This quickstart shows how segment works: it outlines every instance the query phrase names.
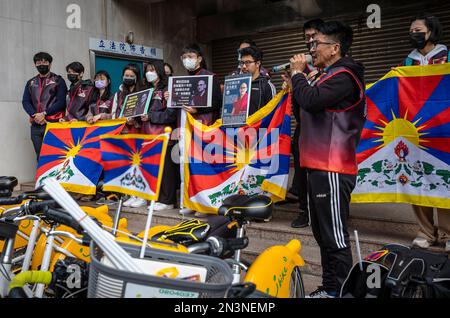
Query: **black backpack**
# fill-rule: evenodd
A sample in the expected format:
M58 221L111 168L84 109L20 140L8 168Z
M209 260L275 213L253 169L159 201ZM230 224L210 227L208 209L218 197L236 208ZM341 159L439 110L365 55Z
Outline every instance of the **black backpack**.
M450 262L448 254L432 252L417 248L411 248L396 244L385 245L380 251L374 252L367 256L363 264L376 264L380 267L380 271L381 284L380 288L370 288L364 279L371 275L365 271L361 272L359 268L359 263L355 265L343 287L341 293L341 297L376 298L450 298Z

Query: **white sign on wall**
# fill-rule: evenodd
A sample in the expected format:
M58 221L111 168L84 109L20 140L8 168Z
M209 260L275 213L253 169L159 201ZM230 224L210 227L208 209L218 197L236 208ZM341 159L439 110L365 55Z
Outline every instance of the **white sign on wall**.
M90 42L89 46L90 50L109 53L132 56L142 58L146 58L163 60L163 50L158 48L149 47L141 45L134 44L130 44L123 42L111 40L102 39L90 38Z

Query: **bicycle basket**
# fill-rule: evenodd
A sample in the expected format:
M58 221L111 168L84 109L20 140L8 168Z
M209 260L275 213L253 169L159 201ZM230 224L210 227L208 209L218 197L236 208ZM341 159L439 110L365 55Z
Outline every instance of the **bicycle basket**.
M138 260L140 247L124 244L120 244L137 262L141 268L143 264L157 264L170 269L177 268L183 271L183 268L198 269L200 274L189 277L172 278L147 274L135 273L119 270L111 266L100 247L92 241L91 248L91 257L88 292L88 298L223 298L232 284L233 277L230 267L221 259L202 255L178 253L151 248L147 248L144 260ZM193 276L202 276L201 281L191 281Z

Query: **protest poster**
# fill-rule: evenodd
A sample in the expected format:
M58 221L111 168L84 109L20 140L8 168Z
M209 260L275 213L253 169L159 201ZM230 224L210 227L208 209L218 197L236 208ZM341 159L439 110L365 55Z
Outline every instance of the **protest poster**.
M206 75L204 76L184 76L170 77L168 87L170 94L169 96L168 107L179 108L184 106L197 107L211 107L212 103L213 75Z
M245 125L248 116L250 100L252 77L248 75L240 75L238 76L230 76L225 78L224 91L222 114L222 124L229 126L238 126Z
M150 104L154 89L151 88L146 90L138 92L128 95L125 99L120 116L121 117L129 118L141 116L147 114Z

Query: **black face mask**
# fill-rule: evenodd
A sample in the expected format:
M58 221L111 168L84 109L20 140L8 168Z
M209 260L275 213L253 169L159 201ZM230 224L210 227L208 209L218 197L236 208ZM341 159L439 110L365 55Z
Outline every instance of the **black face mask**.
M68 74L67 77L69 81L73 84L78 82L79 80L79 75L77 74Z
M38 71L41 75L44 75L48 73L50 69L49 66L50 65L40 65L36 67Z
M125 78L124 76L123 80L123 84L127 87L130 87L136 84L136 78Z
M416 32L414 33L410 33L410 42L412 47L417 49L419 50L424 49L428 42L426 39L426 33L424 32Z

